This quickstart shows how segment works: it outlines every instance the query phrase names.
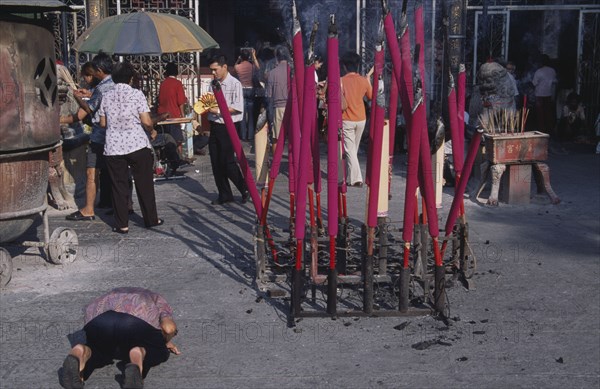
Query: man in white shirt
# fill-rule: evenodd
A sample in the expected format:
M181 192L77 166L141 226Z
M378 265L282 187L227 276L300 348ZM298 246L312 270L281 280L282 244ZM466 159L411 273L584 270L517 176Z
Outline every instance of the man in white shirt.
M208 119L210 123L209 150L212 169L219 196L210 203L214 205L219 205L234 201L229 181L230 179L242 195L242 203L246 203L249 197L248 189L240 169L236 161L231 140L218 107L208 109ZM219 82L233 121L238 126L243 116L244 105L242 84L228 72L227 58L223 55L217 55L211 59L209 67L215 79Z
M542 54L541 61L542 66L534 73L533 81L532 82L535 88L536 104L536 113L538 125L537 130L549 133L554 131L556 112L553 101L554 87L557 82L555 70L549 66L550 62L548 55Z

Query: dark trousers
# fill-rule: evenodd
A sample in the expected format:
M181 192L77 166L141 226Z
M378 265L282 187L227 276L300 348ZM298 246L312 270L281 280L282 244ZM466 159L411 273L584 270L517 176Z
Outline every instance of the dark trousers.
M244 100L244 110L243 117L241 123L241 130L240 139L252 141L254 139L255 129L255 122L256 120L254 114L254 88L244 88L243 92Z
M556 113L555 107L551 96L544 97L540 96L536 96L536 106L538 126L537 130L550 134L554 134Z
M231 180L238 190L243 193L247 190L245 182L240 169L235 159L233 147L225 125L213 122L210 122L209 150L211 163L213 174L219 195L219 201L223 202L233 200L233 196L229 180Z
M153 178L153 166L154 162L151 149L144 148L126 155L106 156L106 162L112 182L112 193L115 223L115 227L120 228L128 228L128 204L129 188L128 184L129 172L128 166L130 167L135 183L136 190L145 225L147 227L156 225L158 221Z
M100 199L97 207L104 208L108 208L112 207L112 187L110 175L107 166L100 169ZM128 183L129 190L128 201L128 209L133 209L132 193L133 191L133 183L130 176Z
M99 187L100 191L100 199L98 205L100 207L104 207L104 208L108 207L112 204L111 193L111 182L109 174L107 168L103 167L100 171L100 175L99 177L100 183Z

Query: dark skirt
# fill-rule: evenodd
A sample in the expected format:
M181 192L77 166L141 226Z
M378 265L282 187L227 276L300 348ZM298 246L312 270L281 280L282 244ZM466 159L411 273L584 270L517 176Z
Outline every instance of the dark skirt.
M161 330L155 328L146 322L132 315L112 311L108 311L93 319L84 326L87 340L86 344L92 349L92 366L97 367L111 363L115 359L129 362L129 351L135 346L144 347L146 354L144 360L144 371L167 360L169 356L169 352Z

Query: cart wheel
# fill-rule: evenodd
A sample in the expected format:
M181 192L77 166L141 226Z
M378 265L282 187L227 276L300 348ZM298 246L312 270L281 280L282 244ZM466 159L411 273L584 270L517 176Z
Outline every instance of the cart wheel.
M0 287L5 287L9 282L11 278L13 270L13 264L11 256L7 250L3 248L0 248Z
M50 238L50 242L48 244L48 253L50 262L57 264L72 263L76 258L78 247L78 238L74 230L65 227L61 227L54 230Z

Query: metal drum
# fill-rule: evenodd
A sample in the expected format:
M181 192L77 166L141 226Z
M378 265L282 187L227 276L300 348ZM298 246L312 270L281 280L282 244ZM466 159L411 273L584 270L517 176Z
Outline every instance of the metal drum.
M31 225L35 217L46 209L46 193L48 182L48 165L49 151L59 145L60 139L58 92L54 50L54 37L48 26L41 20L33 20L0 15L0 102L0 243L13 241L23 234Z

